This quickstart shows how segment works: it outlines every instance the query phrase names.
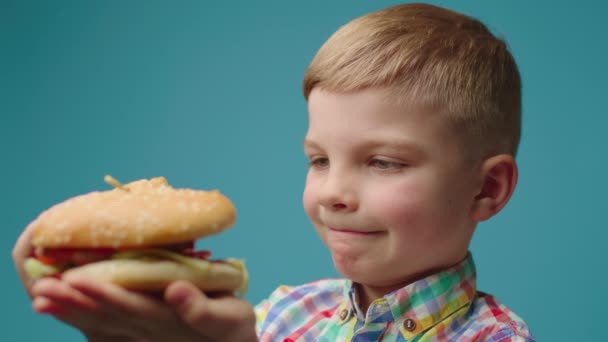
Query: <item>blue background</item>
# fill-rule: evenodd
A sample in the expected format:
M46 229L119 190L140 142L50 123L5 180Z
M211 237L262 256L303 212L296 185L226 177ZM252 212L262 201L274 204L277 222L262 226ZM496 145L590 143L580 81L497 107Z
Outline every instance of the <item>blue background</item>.
M1 233L3 309L1 313L2 340L82 340L78 332L51 319L33 313L12 265L9 252L24 226L50 205L80 193L109 187L101 180L107 172L124 182L164 174L175 187L219 188L235 202L240 218L233 229L198 246L212 248L216 256L245 257L252 275L249 300L256 303L280 283L295 284L336 275L328 255L307 220L300 204L306 166L300 144L306 129L306 105L301 94L301 75L321 44L335 29L355 17L399 2L395 1L231 1L226 3L198 1L0 1L0 91ZM470 1L432 1L477 17L508 40L523 77L523 137L519 157L521 179L511 203L496 218L480 226L471 246L478 264L480 289L493 293L526 319L539 341L604 341L608 335L600 320L608 303L606 280L606 182L607 72L604 63L607 50L606 2L598 1Z

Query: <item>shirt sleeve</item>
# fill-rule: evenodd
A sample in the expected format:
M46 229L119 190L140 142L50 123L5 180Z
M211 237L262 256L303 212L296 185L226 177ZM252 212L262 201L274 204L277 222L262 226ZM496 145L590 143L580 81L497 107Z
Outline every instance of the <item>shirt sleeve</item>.
M535 342L535 340L531 337L513 336L511 337L501 338L497 339L493 338L490 340L487 341L494 342Z
M535 342L534 338L528 334L519 335L516 331L509 329L501 329L484 341L488 342Z
M273 306L275 304L285 298L291 291L292 287L288 286L282 285L272 292L270 296L259 303L254 307L255 312L256 316L256 332L258 336L261 336L267 325L268 321L268 314Z

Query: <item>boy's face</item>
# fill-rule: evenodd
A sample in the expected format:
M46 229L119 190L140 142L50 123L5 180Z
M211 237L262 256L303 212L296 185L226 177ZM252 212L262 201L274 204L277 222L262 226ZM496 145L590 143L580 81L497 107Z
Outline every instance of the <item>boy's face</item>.
M388 90L370 89L353 93L335 93L314 89L309 98L309 128L304 142L305 152L311 164L307 177L303 200L305 209L321 238L330 250L337 270L346 277L365 286L391 291L439 269L453 265L465 256L476 223L470 218L471 207L480 187L478 171L464 162L457 136L442 123L440 115L420 108L398 105L388 100Z

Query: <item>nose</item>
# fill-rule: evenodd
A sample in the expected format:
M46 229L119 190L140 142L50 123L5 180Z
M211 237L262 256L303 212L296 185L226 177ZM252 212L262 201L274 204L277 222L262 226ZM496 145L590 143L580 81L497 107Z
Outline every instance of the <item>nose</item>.
M319 204L328 210L348 212L357 210L358 204L356 193L354 185L355 180L350 176L345 173L335 169L331 169L328 173L318 192L318 198Z

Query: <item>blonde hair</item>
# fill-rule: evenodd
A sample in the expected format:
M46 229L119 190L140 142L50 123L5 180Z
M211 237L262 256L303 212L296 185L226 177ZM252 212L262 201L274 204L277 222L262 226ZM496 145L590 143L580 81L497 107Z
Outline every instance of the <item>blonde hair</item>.
M465 150L486 155L500 153L516 154L520 138L521 112L521 83L517 66L503 39L497 38L479 20L439 7L426 4L405 4L391 7L354 19L334 33L320 49L307 69L303 82L304 97L308 100L311 91L316 87L334 92L349 92L375 87L387 87L395 90L398 100L413 103L432 106L446 115L448 123L462 133Z

